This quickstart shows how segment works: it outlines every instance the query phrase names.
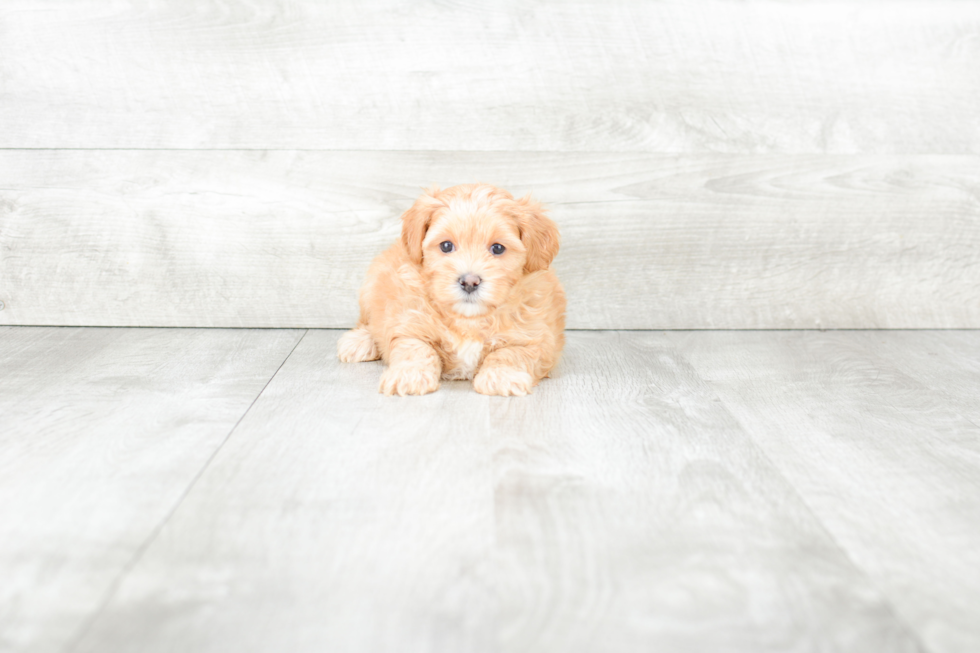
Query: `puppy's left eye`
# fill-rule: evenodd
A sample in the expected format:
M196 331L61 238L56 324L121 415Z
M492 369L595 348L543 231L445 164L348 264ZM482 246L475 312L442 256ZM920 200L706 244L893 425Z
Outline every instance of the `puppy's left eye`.
M491 253L498 256L502 254L505 250L504 246L498 243L494 243L490 248Z

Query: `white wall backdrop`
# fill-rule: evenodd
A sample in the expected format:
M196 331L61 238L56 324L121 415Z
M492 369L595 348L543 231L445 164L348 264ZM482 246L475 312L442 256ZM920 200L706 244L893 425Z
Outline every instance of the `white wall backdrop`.
M487 181L544 200L563 231L563 248L556 265L569 293L570 328L980 328L980 3L954 0L830 2L778 0L671 2L608 0L485 2L130 0L3 1L0 10L0 324L345 327L356 319L356 292L370 259L398 235L398 217L424 185Z

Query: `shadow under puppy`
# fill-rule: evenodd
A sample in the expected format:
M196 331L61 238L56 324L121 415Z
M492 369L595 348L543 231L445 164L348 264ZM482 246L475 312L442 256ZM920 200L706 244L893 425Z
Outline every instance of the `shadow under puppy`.
M360 294L360 318L357 326L338 341L338 357L347 363L383 359L388 366L380 379L379 391L387 395L421 395L437 390L441 379L472 379L475 391L488 395L525 395L556 366L564 341L565 294L550 264L559 249L559 229L530 196L515 200L509 192L483 183L427 190L402 217L402 238L373 261Z

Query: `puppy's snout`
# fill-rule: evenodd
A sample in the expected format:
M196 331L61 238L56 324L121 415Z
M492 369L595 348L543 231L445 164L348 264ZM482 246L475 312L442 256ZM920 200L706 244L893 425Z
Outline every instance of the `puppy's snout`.
M466 293L473 293L478 287L481 281L479 276L472 274L467 274L459 277L459 283Z

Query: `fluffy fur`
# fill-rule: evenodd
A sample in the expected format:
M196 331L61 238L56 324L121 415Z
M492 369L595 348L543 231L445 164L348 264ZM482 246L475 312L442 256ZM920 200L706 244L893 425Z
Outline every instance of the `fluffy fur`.
M344 335L338 343L338 357L346 363L382 359L388 365L381 378L379 391L387 395L421 395L437 390L441 379L472 379L475 391L489 395L524 395L556 366L564 343L564 315L566 303L563 289L550 265L559 248L559 231L537 202L527 197L516 200L510 193L483 183L427 190L402 217L402 238L373 262L360 295L360 318L357 327ZM480 280L474 291L467 294L464 283ZM493 245L503 245L503 253L493 253ZM451 243L452 250L445 253L443 243Z

